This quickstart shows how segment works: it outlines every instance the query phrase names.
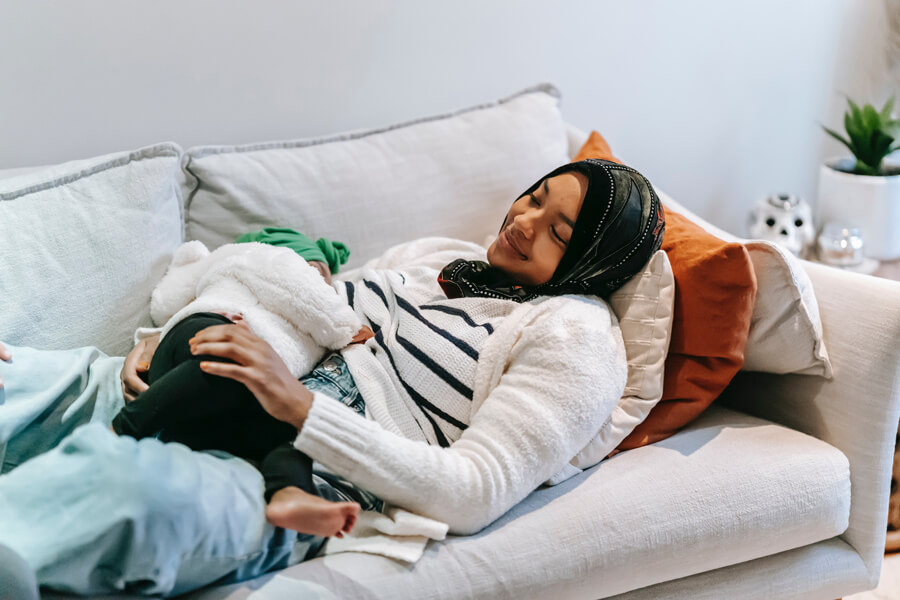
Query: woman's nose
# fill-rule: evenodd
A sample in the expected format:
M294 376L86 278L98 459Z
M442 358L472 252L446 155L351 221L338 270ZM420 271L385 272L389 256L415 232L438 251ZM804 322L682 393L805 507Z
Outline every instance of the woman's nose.
M529 216L528 212L518 214L513 220L515 227L525 238L530 240L533 230L533 220L534 216Z

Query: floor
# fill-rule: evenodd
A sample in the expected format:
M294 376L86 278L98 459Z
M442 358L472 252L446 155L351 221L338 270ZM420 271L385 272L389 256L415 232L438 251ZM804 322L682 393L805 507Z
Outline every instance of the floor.
M844 600L900 600L900 552L886 555L878 588L874 590L845 597Z

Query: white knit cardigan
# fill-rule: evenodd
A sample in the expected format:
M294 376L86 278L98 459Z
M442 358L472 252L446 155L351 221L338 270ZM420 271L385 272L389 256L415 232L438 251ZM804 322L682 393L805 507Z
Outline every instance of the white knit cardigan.
M451 534L473 534L492 522L547 480L573 469L568 463L589 442L613 412L624 390L627 370L624 346L615 315L604 301L579 295L540 299L517 307L484 343L477 366L470 423L459 439L445 449L397 434L372 419L360 419L352 409L316 392L309 415L294 445L332 471L404 509L448 524ZM344 354L369 351L359 346L346 349Z

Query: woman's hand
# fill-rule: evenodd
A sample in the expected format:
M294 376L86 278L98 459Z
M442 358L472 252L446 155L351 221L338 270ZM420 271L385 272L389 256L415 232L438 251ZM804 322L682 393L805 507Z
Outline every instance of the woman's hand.
M150 363L160 340L160 335L156 334L140 340L127 356L120 374L124 399L127 404L134 401L140 393L148 389L148 385L141 376L148 372Z
M12 359L11 353L5 347L1 342L0 345L0 360L8 362ZM4 387L3 386L3 381L1 376L0 379L0 388Z
M270 345L251 330L245 321L241 320L234 324L215 325L199 331L190 341L192 353L196 355L206 354L231 359L236 363L202 361L200 365L203 371L210 374L231 378L244 384L270 415L301 430L312 403L313 394L291 374L286 364Z

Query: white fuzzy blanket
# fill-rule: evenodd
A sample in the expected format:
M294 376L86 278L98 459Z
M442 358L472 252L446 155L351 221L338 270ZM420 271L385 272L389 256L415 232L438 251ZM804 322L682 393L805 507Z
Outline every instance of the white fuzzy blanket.
M321 359L327 349L336 350L348 345L363 324L353 311L323 279L318 271L292 250L255 242L223 245L212 252L200 241L190 241L181 245L175 252L166 273L151 294L151 318L158 327L162 323L161 340L175 324L194 312L227 311L241 314L251 330L272 346L296 378L309 373Z

